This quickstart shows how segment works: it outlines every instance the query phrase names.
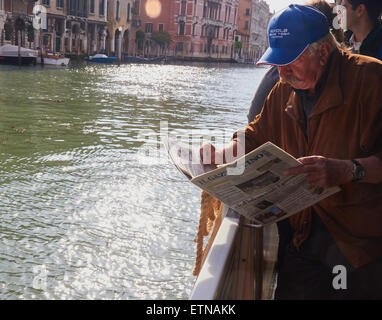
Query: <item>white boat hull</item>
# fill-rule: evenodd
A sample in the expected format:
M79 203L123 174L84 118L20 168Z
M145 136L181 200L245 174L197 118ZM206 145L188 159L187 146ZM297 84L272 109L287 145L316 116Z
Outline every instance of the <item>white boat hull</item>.
M44 64L49 65L63 66L67 66L70 60L69 58L43 58L43 60ZM40 64L41 64L41 57L37 57L37 63Z

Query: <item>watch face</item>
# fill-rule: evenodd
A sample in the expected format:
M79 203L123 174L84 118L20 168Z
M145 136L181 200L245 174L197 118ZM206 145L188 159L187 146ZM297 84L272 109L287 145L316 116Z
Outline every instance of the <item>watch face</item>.
M354 166L353 172L354 180L355 181L361 180L364 176L365 174L363 166L357 161L353 160Z

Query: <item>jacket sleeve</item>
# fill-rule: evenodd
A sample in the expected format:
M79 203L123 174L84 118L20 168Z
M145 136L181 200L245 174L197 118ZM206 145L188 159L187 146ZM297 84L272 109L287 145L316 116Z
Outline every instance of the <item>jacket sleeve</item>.
M277 107L280 103L277 103L278 98L277 98L275 93L280 84L278 82L273 88L268 96L265 101L261 113L257 115L253 121L248 124L245 128L236 132L233 136L233 140L245 146L245 154L255 149L264 143L273 140L271 137L274 136L273 131L275 127L275 123L278 123L279 116L277 116Z
M377 156L382 162L382 64L376 64L373 67L372 71L368 73L368 77L362 82L365 83L363 90L365 92L361 106L361 113L360 130L361 134L360 145L361 149L367 154Z

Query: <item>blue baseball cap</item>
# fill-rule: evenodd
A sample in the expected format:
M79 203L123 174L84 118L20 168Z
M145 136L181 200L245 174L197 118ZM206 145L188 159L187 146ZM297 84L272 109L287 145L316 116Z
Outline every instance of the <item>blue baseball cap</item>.
M311 6L307 6L293 4L275 14L270 20L267 31L269 43L269 47L257 63L257 65L266 64L279 66L288 65L297 59L311 43L313 43L322 38L329 33L329 25L326 16L318 10Z

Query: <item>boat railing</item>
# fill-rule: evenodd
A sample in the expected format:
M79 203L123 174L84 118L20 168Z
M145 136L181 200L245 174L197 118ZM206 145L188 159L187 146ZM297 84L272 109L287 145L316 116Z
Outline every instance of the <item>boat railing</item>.
M223 206L222 222L205 259L190 296L190 300L222 300L226 299L237 300L269 300L273 298L276 281L275 272L275 264L277 256L277 229L275 224L266 227L256 228L251 225L250 221L239 215L226 206Z

